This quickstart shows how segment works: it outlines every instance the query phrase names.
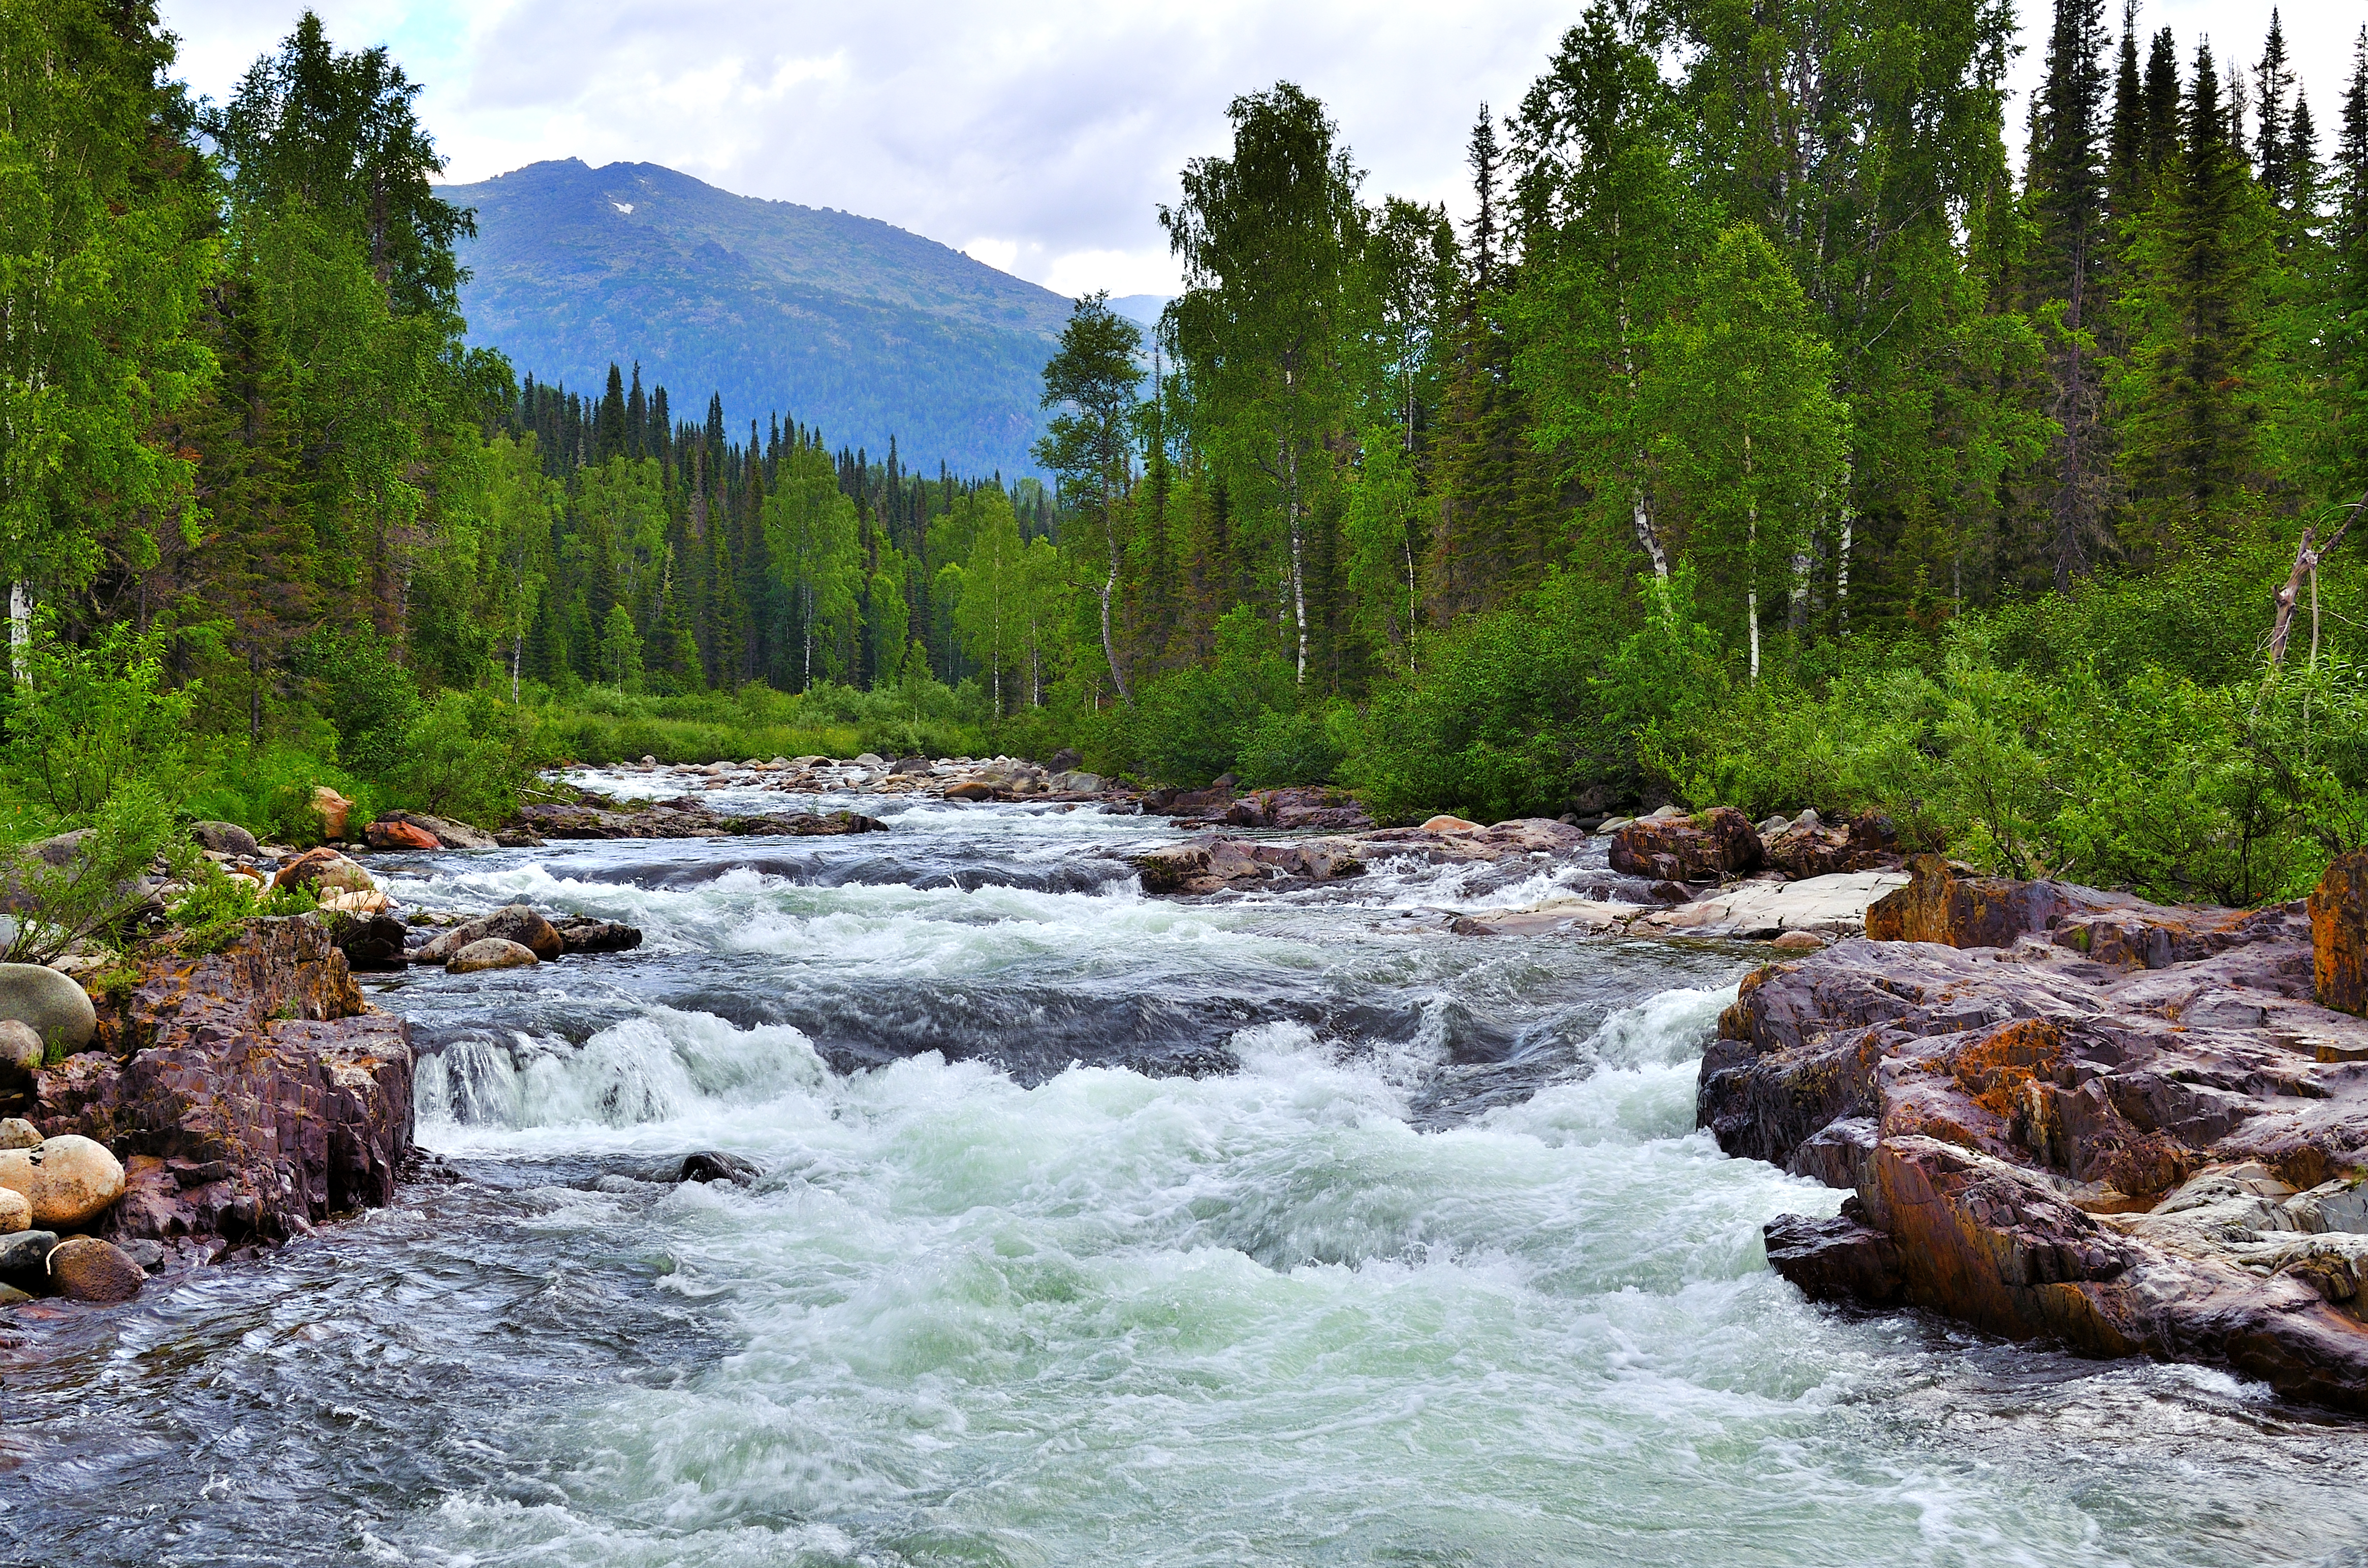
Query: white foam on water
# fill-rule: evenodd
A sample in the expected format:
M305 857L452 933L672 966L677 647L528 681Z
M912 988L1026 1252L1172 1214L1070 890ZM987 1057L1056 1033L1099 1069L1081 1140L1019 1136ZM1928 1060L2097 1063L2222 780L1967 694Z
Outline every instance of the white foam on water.
M557 1234L641 1226L671 1261L659 1287L721 1317L738 1348L690 1377L591 1396L529 1456L559 1497L456 1494L418 1521L413 1546L457 1562L700 1563L1907 1562L2101 1562L2094 1523L2055 1476L2001 1474L1852 1434L1852 1404L1886 1369L1863 1330L1815 1310L1764 1268L1759 1227L1782 1210L1829 1211L1836 1196L1718 1152L1691 1128L1691 1061L1732 988L1662 993L1611 1015L1594 1034L1597 1074L1444 1133L1409 1129L1402 1067L1339 1051L1298 1026L1266 1024L1235 1036L1236 1074L1198 1080L1076 1067L1030 1089L987 1067L925 1055L848 1077L828 1072L799 1033L661 1011L614 1027L570 1058L525 1062L510 1125L433 1123L425 1140L480 1153L727 1147L769 1167L757 1186L558 1194L530 1221Z

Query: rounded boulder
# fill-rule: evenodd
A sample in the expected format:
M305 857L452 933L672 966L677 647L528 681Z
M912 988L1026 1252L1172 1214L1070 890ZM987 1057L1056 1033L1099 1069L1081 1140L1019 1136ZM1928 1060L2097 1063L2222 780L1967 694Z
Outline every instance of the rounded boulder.
M367 892L375 891L375 882L359 864L334 850L324 847L310 850L279 869L274 879L274 887L295 886L308 888L323 898L344 892Z
M1450 814L1443 813L1430 818L1420 824L1420 830L1428 833L1469 832L1478 831L1479 824Z
M14 1018L0 1019L0 1083L21 1092L43 1063L45 1051L41 1037L31 1026Z
M44 1140L43 1135L32 1122L26 1119L12 1117L0 1120L0 1151L38 1148Z
M468 944L453 955L447 962L448 972L461 974L487 971L537 966L541 961L532 949L520 943L499 937L485 937Z
M31 1229L31 1210L29 1202L22 1194L0 1187L0 1234L12 1234Z
M216 853L252 858L260 853L258 842L251 832L237 824L222 821L198 821L190 824L191 837L203 848Z
M105 1146L80 1135L68 1134L46 1139L38 1148L0 1151L0 1187L21 1194L29 1203L33 1223L44 1229L76 1229L102 1213L122 1195L126 1185L123 1166Z
M12 1019L28 1026L44 1046L55 1041L69 1054L88 1045L97 1026L95 1007L80 983L47 965L0 963L0 1019Z
M145 1270L121 1248L96 1237L73 1236L62 1241L47 1254L46 1267L57 1291L67 1299L93 1302L118 1302L137 1297L146 1279Z

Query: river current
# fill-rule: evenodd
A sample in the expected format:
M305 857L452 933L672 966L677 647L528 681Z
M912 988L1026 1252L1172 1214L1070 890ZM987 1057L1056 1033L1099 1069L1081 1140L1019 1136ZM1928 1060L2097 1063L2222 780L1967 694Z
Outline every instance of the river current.
M128 1307L22 1309L0 1394L0 1561L46 1564L2368 1564L2368 1445L2359 1428L2205 1369L2096 1362L1990 1341L1922 1316L1814 1308L1765 1267L1759 1226L1779 1211L1832 1212L1839 1195L1721 1153L1691 1126L1696 1061L1752 949L1448 934L1442 911L1520 903L1600 874L1600 859L1458 870L1395 864L1337 888L1179 903L1144 898L1121 856L1176 835L1162 821L1063 808L870 801L894 832L839 839L600 843L380 860L405 901L471 910L520 898L643 926L640 951L467 978L425 970L371 983L376 1003L416 1020L421 1142L459 1175L271 1254L158 1282ZM750 1186L655 1180L702 1148L756 1162Z

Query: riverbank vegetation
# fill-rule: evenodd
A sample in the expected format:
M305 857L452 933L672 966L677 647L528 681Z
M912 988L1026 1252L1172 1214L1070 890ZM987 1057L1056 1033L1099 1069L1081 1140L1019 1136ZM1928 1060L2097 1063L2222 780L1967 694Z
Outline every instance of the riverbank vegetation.
M2106 21L2099 0L2057 0L2021 170L2004 146L2011 16L1998 6L1590 5L1509 114L1483 108L1469 141L1475 218L1370 192L1339 126L1289 83L1234 103L1230 148L1190 163L1162 221L1188 284L1152 335L1085 299L1047 368L1043 476L982 476L844 448L796 418L735 423L715 396L692 418L624 366L596 393L549 385L463 342L455 244L472 221L435 194L441 161L385 51L339 51L311 16L219 106L188 99L152 9L2 0L0 572L13 586L4 801L18 835L94 823L119 792L301 839L311 790L498 822L550 761L1079 749L1095 770L1163 783L1344 783L1383 814L1598 815L1640 801L1891 812L1909 838L1990 864L2245 903L2290 892L2367 829L2359 537L2336 544L2368 472L2368 34L2323 137L2272 19L2258 62Z

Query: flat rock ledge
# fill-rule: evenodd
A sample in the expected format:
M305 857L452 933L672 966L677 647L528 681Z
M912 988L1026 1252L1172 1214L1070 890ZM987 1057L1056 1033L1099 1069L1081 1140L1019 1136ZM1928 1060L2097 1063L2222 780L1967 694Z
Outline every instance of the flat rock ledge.
M2311 917L2302 903L2252 912L2159 905L2069 884L1975 877L1933 857L1917 858L1910 881L1870 907L1866 936L1749 975L1700 1068L1697 1118L1725 1149L1850 1191L1838 1218L1782 1217L1766 1227L1770 1263L1815 1298L1925 1308L2007 1337L2053 1339L2084 1353L2221 1363L2298 1400L2368 1413L2368 1324L2362 1320L2368 1247L2368 1021L2317 1005Z
M1372 862L1395 857L1411 857L1434 864L1495 863L1510 858L1569 851L1587 841L1585 831L1549 819L1519 819L1486 827L1456 819L1436 819L1424 825L1283 840L1245 840L1210 833L1132 858L1147 893L1198 895L1252 886L1295 887L1338 881L1364 874Z
M346 1211L388 1204L414 1144L413 1057L406 1020L369 1007L326 925L313 917L252 920L233 945L215 954L146 960L132 988L100 999L95 1047L40 1072L25 1115L46 1135L77 1133L107 1145L124 1162L127 1190L92 1231L119 1244L154 1244L166 1256L205 1262L231 1244L279 1242Z
M730 836L832 836L886 830L877 819L847 810L822 813L726 813L712 812L688 797L658 801L643 807L629 807L593 796L576 803L534 803L520 808L520 820L523 829L543 840L666 839Z

